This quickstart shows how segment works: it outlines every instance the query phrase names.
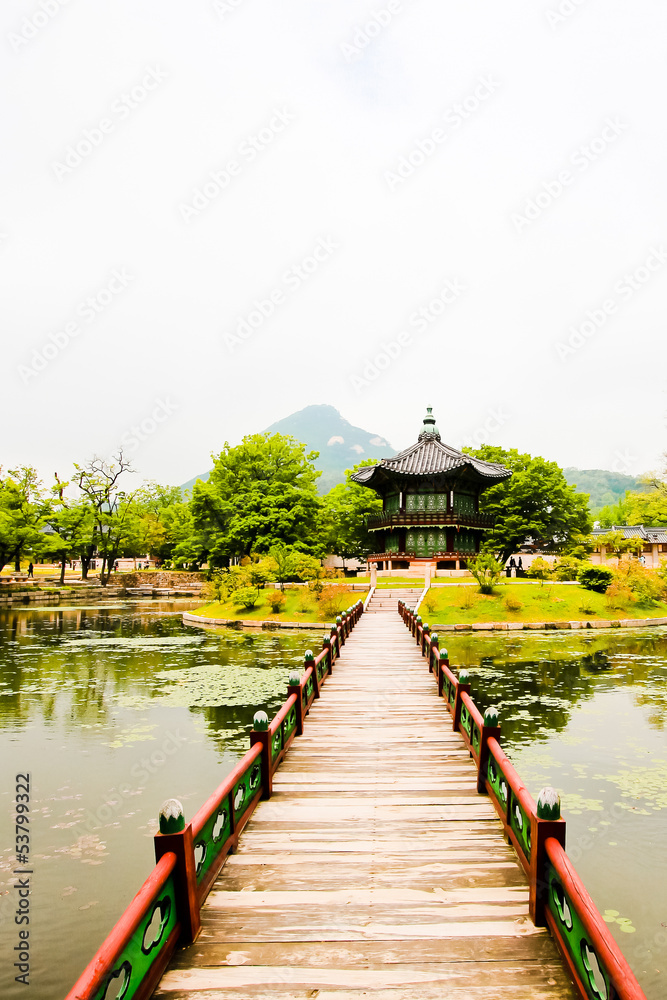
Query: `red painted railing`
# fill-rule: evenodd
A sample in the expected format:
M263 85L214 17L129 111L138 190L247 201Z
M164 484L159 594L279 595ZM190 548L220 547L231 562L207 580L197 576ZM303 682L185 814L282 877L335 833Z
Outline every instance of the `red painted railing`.
M193 942L200 930L200 909L228 855L237 845L239 836L261 799L271 797L273 775L296 736L302 733L306 715L340 654L341 647L364 611L361 599L339 617L324 638L322 651L316 656L309 652L305 655L304 670L298 679L290 677L287 699L270 723L264 713L257 713L249 750L188 823L180 831L155 834L156 867L67 996L65 1000L104 1000L111 995L146 1000L156 987L177 945Z
M646 1000L645 995L565 852L565 822L551 801L536 804L500 745L500 730L495 712L489 709L483 718L471 696L467 671L461 670L458 677L451 671L446 651L439 647L438 638L414 611L399 601L399 613L419 646L437 680L439 693L452 717L454 729L460 732L478 768L477 791L487 793L503 824L504 830L528 876L530 917L538 927L548 925L581 996L587 1000Z

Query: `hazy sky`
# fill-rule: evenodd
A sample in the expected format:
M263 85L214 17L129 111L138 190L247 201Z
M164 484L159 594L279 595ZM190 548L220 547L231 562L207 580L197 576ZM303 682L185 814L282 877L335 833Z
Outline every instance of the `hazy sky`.
M635 473L661 465L666 423L667 187L665 122L667 7L658 0L459 0L273 0L67 0L7 0L0 15L3 36L0 249L3 283L1 465L35 464L46 477L123 443L143 477L176 484L210 467L210 453L310 403L331 403L349 420L403 448L415 439L426 404L433 406L444 441L455 446L485 440L574 465Z

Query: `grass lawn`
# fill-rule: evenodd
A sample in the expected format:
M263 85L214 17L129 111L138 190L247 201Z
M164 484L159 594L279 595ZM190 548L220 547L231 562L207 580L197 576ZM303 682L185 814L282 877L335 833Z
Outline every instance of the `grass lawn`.
M474 588L467 586L440 588L432 588L419 610L423 620L434 626L442 624L497 622L543 622L602 619L606 620L654 618L667 617L667 603L662 602L648 607L632 604L622 609L613 609L608 606L605 595L587 590L577 584L546 583L542 586L527 586L513 582L496 586L493 595L482 595ZM521 605L512 610L506 606L515 602Z
M322 607L313 594L304 587L285 589L286 602L283 610L275 615L271 610L266 595L272 591L261 591L256 605L252 609L240 607L232 601L210 603L191 612L192 614L208 617L238 620L309 622L322 623L334 621L337 614L349 607L360 599L365 599L366 591L351 591L344 587L336 588L341 592L326 607Z

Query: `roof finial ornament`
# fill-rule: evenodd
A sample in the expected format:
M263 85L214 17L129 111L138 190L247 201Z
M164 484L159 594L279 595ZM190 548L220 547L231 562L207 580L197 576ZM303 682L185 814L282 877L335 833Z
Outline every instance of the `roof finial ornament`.
M432 407L427 407L427 412L423 422L423 427L418 439L419 440L430 439L441 440L440 434L435 422L435 418L432 414Z

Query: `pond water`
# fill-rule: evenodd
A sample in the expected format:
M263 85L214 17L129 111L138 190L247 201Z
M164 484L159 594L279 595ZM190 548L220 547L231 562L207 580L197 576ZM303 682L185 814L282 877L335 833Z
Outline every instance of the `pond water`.
M12 814L16 773L31 773L31 994L40 1000L62 1000L153 866L153 838L160 803L169 796L180 798L189 819L245 751L254 710L263 706L271 716L284 699L287 675L322 633L211 631L184 626L180 617L191 601L6 611L0 617L0 996L25 996L7 959L18 942L11 872L15 865ZM500 706L504 746L534 797L545 783L560 790L568 829L568 852L651 1000L663 999L667 948L667 632L649 628L626 633L453 636L449 645L451 663L472 670L474 699L482 709L491 704Z

